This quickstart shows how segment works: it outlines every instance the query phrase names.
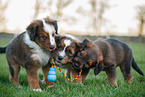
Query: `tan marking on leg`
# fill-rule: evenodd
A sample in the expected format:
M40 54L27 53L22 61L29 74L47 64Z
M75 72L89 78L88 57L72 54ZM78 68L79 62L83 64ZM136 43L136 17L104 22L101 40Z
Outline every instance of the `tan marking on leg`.
M33 89L40 89L39 82L39 77L37 72L38 70L38 68L32 68L27 70L26 68L27 74L27 78L30 85Z
M43 75L43 80L46 86L51 87L55 86L54 85L54 82L47 81L49 80L47 78L50 67L50 64L45 65L47 66L42 67Z
M12 69L13 68L14 73L13 77L9 71L9 80L13 83L14 83L15 86L18 86L19 84L19 76L20 66L16 64L15 65L11 65Z
M117 86L116 72L116 68L114 67L110 67L109 69L108 67L106 71L107 75L107 82L112 84L113 86Z

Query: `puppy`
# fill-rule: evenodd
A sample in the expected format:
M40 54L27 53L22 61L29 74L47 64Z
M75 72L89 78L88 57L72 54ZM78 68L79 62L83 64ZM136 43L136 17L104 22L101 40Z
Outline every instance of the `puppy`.
M133 78L131 70L131 66L132 67L140 74L143 75L142 71L140 70L135 61L133 57L132 51L127 44L122 42L118 40L112 39L108 39L104 40L100 39L93 42L88 39L85 39L81 45L81 49L80 50L76 55L72 61L72 67L74 67L76 69L93 68L94 68L94 74L96 75L100 73L103 69L105 71L107 75L107 79L109 83L110 83L114 86L117 86L116 73L116 67L119 66L123 74L125 82L131 82Z
M55 50L54 49L53 54L55 61L56 65L57 65L61 68L67 69L66 70L66 76L71 79L75 77L76 77L76 74L77 76L80 70L73 69L71 66L71 62L75 54L78 50L80 48L79 45L80 41L78 39L71 35L65 34L60 34L62 35L58 35L56 38L56 42L57 46ZM77 83L81 83L84 82L85 79L87 75L86 76L86 72L88 72L90 71L88 70L89 71L85 70L87 71L85 72L82 71L82 77L81 75L78 79L73 82Z
M35 91L41 91L39 84L39 79L38 72L37 72L40 67L42 67L42 69L44 77L44 81L47 86L53 86L53 83L48 81L47 78L48 72L50 67L49 60L51 56L51 52L50 51L54 50L56 47L55 37L57 33L58 28L57 25L57 21L49 18L50 17L46 17L46 18L35 20L27 27L26 32L24 32L12 40L11 41L7 46L3 48L1 46L0 51L0 53L6 53L7 60L9 65L9 80L16 86L20 85L19 84L19 77L18 77L20 70L20 66L24 67L26 70L27 74L27 78L30 85L33 89Z

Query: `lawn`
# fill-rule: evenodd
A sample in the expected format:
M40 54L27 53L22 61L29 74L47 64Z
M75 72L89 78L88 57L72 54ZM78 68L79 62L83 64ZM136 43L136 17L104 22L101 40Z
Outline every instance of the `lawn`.
M92 69L84 84L75 84L72 82L68 82L59 71L59 70L56 69L57 75L57 79L55 82L55 83L54 87L50 88L47 88L44 84L40 83L41 89L42 87L43 92L33 92L28 83L27 78L26 72L24 68L21 68L20 74L19 77L19 81L23 88L14 87L12 83L9 80L9 70L5 54L1 54L0 57L0 96L3 97L51 97L73 97L95 97L93 96L100 97L145 97L145 77L144 77L140 75L135 71L134 71L132 67L132 71L134 78L132 84L126 83L124 83L123 77L121 72L119 68L117 68L117 79L118 87L113 87L107 84L107 81L105 72L101 72L100 74L96 76L93 74L93 70ZM140 68L144 73L145 75L145 44L143 43L131 43L133 42L128 43L131 48L132 48L134 57L137 63ZM5 46L8 44L12 37L6 37L0 36L0 46ZM42 72L40 68L39 73L39 75L42 80L43 77Z

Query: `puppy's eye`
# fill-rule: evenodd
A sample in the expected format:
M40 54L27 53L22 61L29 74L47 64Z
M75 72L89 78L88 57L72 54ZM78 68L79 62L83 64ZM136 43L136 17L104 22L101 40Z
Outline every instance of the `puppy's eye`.
M46 40L48 38L46 36L42 36L42 39Z
M72 53L70 49L68 52L70 55Z
M77 54L79 56L77 57L82 57L83 55L81 52Z
M81 53L78 55L81 57L84 55Z

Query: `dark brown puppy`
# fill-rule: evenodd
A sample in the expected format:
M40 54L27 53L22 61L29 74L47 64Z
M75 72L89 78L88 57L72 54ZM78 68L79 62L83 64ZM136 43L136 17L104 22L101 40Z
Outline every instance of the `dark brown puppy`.
M99 74L99 72L103 70L106 72L108 81L110 83L114 86L117 86L116 71L116 67L119 66L123 74L125 82L131 82L133 78L131 70L131 67L133 67L139 74L143 75L142 71L139 68L134 60L132 53L131 47L130 49L128 46L128 45L118 40L112 39L107 39L105 40L99 39L93 42L88 39L85 39L81 45L82 46L81 49L74 58L72 62L72 67L74 67L76 69L93 68L94 68L94 73L95 75Z
M66 76L71 79L77 76L80 70L74 69L71 67L71 62L75 54L79 49L80 48L79 45L80 41L78 39L71 35L65 34L61 35L63 34L59 35L56 38L57 48L53 51L53 55L55 60L55 63L61 68L67 69L66 70ZM77 80L73 81L76 83L80 83L84 82L85 78L86 78L87 74L86 72L90 72L86 70L85 73L83 70L82 75L83 76L80 76Z
M38 72L37 72L40 67L42 67L43 72L44 76L44 81L47 86L53 86L53 83L48 81L47 79L48 71L50 67L49 60L51 56L51 52L50 51L54 50L56 47L55 38L55 34L57 34L57 23L55 20L51 19L48 17L46 17L46 18L38 20L34 20L27 28L26 31L19 35L10 42L7 47L1 48L0 49L0 53L5 53L6 51L6 56L8 61L10 73L9 71L9 77L10 81L14 83L15 87L19 85L19 81L18 74L19 76L20 66L21 66L25 68L27 73L27 78L30 85L33 89L35 91L41 91L39 84L39 79Z

